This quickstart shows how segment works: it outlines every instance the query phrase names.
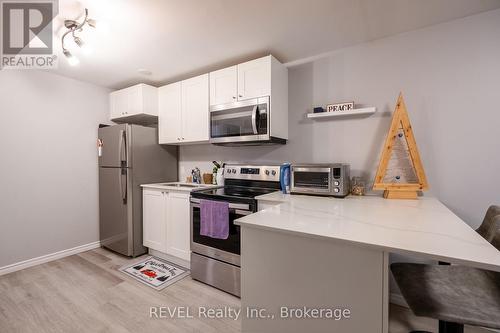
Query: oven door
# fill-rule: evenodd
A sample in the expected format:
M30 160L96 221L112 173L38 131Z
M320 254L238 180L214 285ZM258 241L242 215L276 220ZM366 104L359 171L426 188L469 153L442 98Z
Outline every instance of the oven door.
M291 173L291 192L297 193L314 194L321 194L328 195L331 191L331 168L327 167L323 168L297 167L292 166Z
M253 213L252 205L239 203L229 203L229 237L226 239L216 239L206 236L200 235L200 199L191 198L191 251L209 257L235 265L240 266L240 247L241 231L240 226L234 224L234 220Z
M270 124L269 109L269 97L264 97L228 104L212 106L210 109L210 143L217 143L242 142L249 141L261 141L270 139L270 133L269 128Z

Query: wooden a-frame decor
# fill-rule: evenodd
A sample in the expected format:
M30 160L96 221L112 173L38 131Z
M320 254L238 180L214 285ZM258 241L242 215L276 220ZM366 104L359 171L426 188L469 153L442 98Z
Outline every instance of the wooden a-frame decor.
M373 190L384 190L384 198L391 199L417 199L417 193L428 189L428 184L409 119L407 111L402 94L400 93L393 116L389 132L386 138L380 162L375 178Z

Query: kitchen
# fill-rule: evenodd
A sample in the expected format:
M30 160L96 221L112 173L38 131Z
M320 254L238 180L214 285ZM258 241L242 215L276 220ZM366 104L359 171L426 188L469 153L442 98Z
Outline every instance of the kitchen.
M496 272L499 265L492 246L479 250L446 239L459 235L469 243L482 242L472 231L479 227L489 205L499 204L493 185L498 183L498 156L487 153L498 149L494 125L499 119L491 106L498 98L495 90L498 74L498 45L494 36L498 28L498 9L492 5L452 5L445 0L431 8L405 2L405 10L417 12L421 25L394 26L390 34L356 40L355 34L343 33L352 39L342 46L323 32L313 44L299 34L301 44L288 37L285 46L253 46L252 50L233 52L220 50L203 61L167 53L175 64L143 62L131 51L127 72L98 60L114 59L101 44L92 56L79 55L81 64L70 68L61 57L58 72L1 70L0 83L4 89L1 110L6 110L2 141L7 157L2 167L4 188L0 267L2 331L32 331L38 320L28 321L22 319L50 315L54 318L44 331L73 327L76 331L166 329L174 331L277 331L273 321L257 320L261 328L244 318L202 318L197 310L203 307L241 309L248 305L274 308L262 291L301 296L277 298L283 306L351 307L351 320L338 320L344 332L356 330L360 322L381 324L380 331L403 332L420 329L438 332L436 317L415 316L391 275L390 263L444 261ZM402 92L429 187L417 200L382 199L382 192L372 188L399 93ZM180 278L159 292L119 270L149 257L128 258L106 249L100 206L127 200L134 216L145 233L136 244L125 239L126 247L149 248L148 254L181 270ZM329 197L280 194L284 163L290 163L292 168L305 164L349 163L349 179L358 178L364 183L365 196ZM204 252L207 238L192 239L192 216L201 215L201 201L219 198L235 206L229 212L232 229L242 233L241 256L218 259L213 251ZM365 267L357 282L348 283L347 277L337 275L335 284L345 285L346 299L332 286L322 299L313 285L322 286L335 268ZM376 109L370 114L309 117L317 107L355 100L355 109ZM261 142L216 142L223 128L231 139L238 115L246 135L268 129ZM381 219L367 221L368 237L338 215L358 220L383 216L403 216L417 206L426 208L405 221ZM150 319L150 307L189 308L194 318ZM318 1L325 14L311 14L309 32L320 28L335 33L316 18L348 5ZM121 131L129 131L132 167L122 176L120 164L128 151L119 150ZM108 177L113 184L102 184L101 169L112 169L101 160L110 152L117 155L116 176ZM370 304L382 302L375 312L360 308L355 286L363 286ZM368 23L397 14L388 3L371 17L355 12ZM144 143L134 134L145 125L156 133L145 142L159 152L137 149ZM294 322L297 328L321 332L323 320L304 319ZM340 238L347 247L345 261L334 255L323 258L320 250L332 252ZM360 277L381 271L381 284L389 286L387 294ZM132 7L158 19L152 8L167 10L169 5L152 2L151 8L133 2ZM442 238L403 237L413 229L451 236ZM196 22L204 22L201 13L178 3L179 19L191 12ZM352 234L320 230L321 220L330 227L352 226ZM108 129L119 129L115 147L99 134ZM214 169L213 160L225 171L223 191ZM380 232L372 225L384 222L401 230ZM304 277L289 278L297 264L306 267ZM230 12L243 20L253 16L235 13L246 5L239 3ZM271 263L280 263L265 278L255 274L268 270ZM259 247L245 247L250 236L258 239ZM482 325L466 326L466 332L484 331ZM364 262L382 252L380 264ZM88 6L90 17L101 10L96 4ZM305 237L285 239L280 236L301 232ZM245 299L245 288L261 289ZM152 75L136 74L136 68L149 69ZM372 212L367 217L353 216L358 211ZM289 15L297 15L303 8L297 5ZM273 251L258 261L253 255ZM135 160L138 151L152 155ZM267 286L266 282L277 280L289 282ZM64 17L78 17L79 8ZM235 267L241 267L241 279L236 278ZM75 324L54 313L57 309ZM60 14L69 13L62 1ZM291 223L301 216L296 225L287 225L282 218ZM303 217L305 208L316 210ZM228 27L221 23L220 37ZM215 268L221 262L231 269ZM465 170L474 170L473 181ZM300 243L304 253L293 250ZM273 244L289 244L278 250ZM323 259L332 265L316 265ZM251 272L245 275L245 259ZM71 272L65 280L59 272ZM358 249L353 243L368 243ZM164 65L173 73L161 72ZM73 300L72 292L84 301ZM263 19L265 26L276 24ZM46 300L54 301L53 311ZM63 303L74 304L63 310ZM284 258L282 249L290 249ZM29 171L36 164L38 172ZM250 184L244 191L234 191Z

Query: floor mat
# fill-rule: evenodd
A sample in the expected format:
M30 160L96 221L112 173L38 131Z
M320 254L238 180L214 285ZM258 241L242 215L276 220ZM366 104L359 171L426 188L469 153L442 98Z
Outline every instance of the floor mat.
M150 256L138 262L121 267L119 270L139 281L157 290L161 290L189 275L191 273L188 269L172 263L152 256Z

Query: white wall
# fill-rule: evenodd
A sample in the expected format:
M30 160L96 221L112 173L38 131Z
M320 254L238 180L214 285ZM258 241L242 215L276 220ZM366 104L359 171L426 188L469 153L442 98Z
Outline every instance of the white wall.
M108 121L108 90L103 88L44 72L30 70L18 71L2 70L0 76L0 267L28 259L94 242L99 241L98 212L98 178L96 142L98 124Z
M403 91L418 144L433 194L473 227L478 226L488 205L500 202L500 141L499 136L500 108L500 9L345 49L319 60L289 69L289 126L290 140L286 146L229 148L206 145L188 146L180 148L180 179L184 180L187 173L195 166L210 172L212 159L229 161L322 162L350 162L355 175L363 174L372 182L399 90ZM315 106L352 100L359 104L378 107L378 113L369 117L315 121L306 119L305 115Z

